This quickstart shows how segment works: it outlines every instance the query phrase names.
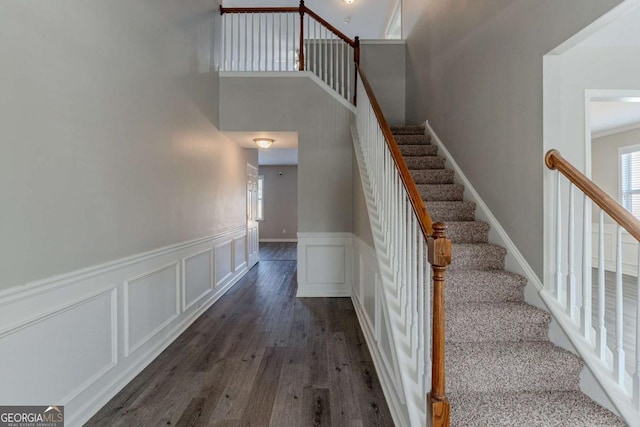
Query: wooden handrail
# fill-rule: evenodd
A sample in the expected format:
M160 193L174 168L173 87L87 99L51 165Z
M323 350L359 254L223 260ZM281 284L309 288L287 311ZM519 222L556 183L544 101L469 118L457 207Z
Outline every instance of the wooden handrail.
M575 185L613 219L635 238L640 242L640 221L636 218L626 209L566 160L562 156L558 150L552 149L545 154L545 163L549 169L557 170L561 173L571 182Z
M426 240L433 234L433 222L426 208L423 200L406 164L406 162L402 154L387 122L383 114L378 102L368 81L360 66L355 64L362 82L382 131L384 137L409 198L414 211L419 221L419 225Z
M351 39L347 36L316 13L310 9L303 5L304 13L308 14L334 34L355 49L356 44L354 40Z
M240 7L226 8L220 5L220 14L231 13L241 13L239 14L248 13L295 13L300 12L300 7Z
M450 427L450 407L445 388L446 381L445 356L445 273L452 260L451 241L446 236L446 225L440 222L433 224L431 218L394 137L370 85L362 69L356 63L356 70L359 75L388 147L412 206L423 234L427 242L428 252L428 260L432 269L433 284L432 361L432 379L431 390L427 397L427 402L431 409L431 425L435 427Z
M324 26L335 35L351 46L355 48L356 42L347 36L315 12L304 5L304 1L301 2L299 7L241 7L227 8L220 6L220 14L231 13L300 13L301 15L308 14L322 25Z

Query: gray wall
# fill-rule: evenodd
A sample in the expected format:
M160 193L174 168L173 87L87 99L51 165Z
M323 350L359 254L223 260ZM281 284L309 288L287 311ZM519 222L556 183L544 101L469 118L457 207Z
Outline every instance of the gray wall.
M266 77L220 76L220 96L223 101L220 107L220 128L226 131L298 131L298 232L352 232L352 144L350 131L353 115L351 110L339 102L311 79L303 74L290 73L286 76Z
M297 190L298 184L298 166L259 166L259 174L264 177L263 186L264 220L260 221L259 230L259 234L260 240L279 239L297 239L298 218L297 214L298 204ZM285 234L282 230L286 230Z
M407 122L414 123L428 120L485 201L540 278L543 274L543 56L568 38L616 5L621 0L522 0L453 2L446 0L403 0L403 22L407 23Z
M67 2L34 0L3 2L0 17L0 143L3 149L0 158L0 253L1 289L204 236L245 223L246 153L216 130L218 94L217 75L210 73L212 38L216 17L215 4L202 0L183 0L178 8L173 0L85 1Z
M360 65L366 76L373 90L387 121L391 125L405 125L405 76L406 46L403 40L362 40L361 45L361 56Z

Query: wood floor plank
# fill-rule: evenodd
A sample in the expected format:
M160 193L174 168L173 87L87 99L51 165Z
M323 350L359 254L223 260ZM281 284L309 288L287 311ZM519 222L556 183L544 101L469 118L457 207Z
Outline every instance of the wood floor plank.
M160 425L241 427L250 426L305 427L310 426L361 427L393 425L351 302L348 298L296 298L296 261L261 261L215 304L198 319L157 358L109 402L88 422L87 426L151 426ZM286 258L295 252L295 244L278 244L271 256Z
M324 388L307 388L304 390L303 401L303 419L302 426L324 427L328 427L332 426L331 420L330 393L328 389Z

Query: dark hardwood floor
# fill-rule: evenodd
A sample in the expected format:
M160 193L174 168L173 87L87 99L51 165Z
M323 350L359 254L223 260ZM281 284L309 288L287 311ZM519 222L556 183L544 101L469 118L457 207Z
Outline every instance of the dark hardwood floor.
M99 411L86 425L95 426L279 426L284 427L307 426L361 427L394 426L351 302L349 298L296 298L296 262L263 260L202 316L149 366ZM289 253L295 253L295 244L289 244ZM269 250L270 243L261 247Z
M285 242L260 242L260 259L267 261L297 261L297 243Z

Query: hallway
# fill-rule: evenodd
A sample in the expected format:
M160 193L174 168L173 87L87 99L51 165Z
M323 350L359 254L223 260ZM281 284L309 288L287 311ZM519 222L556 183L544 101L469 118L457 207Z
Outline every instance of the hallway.
M393 426L392 420L351 302L348 298L310 298L296 299L296 265L295 258L295 243L261 243L261 261L138 376L99 411L87 424L91 426L147 426L168 425L191 426L350 426Z

